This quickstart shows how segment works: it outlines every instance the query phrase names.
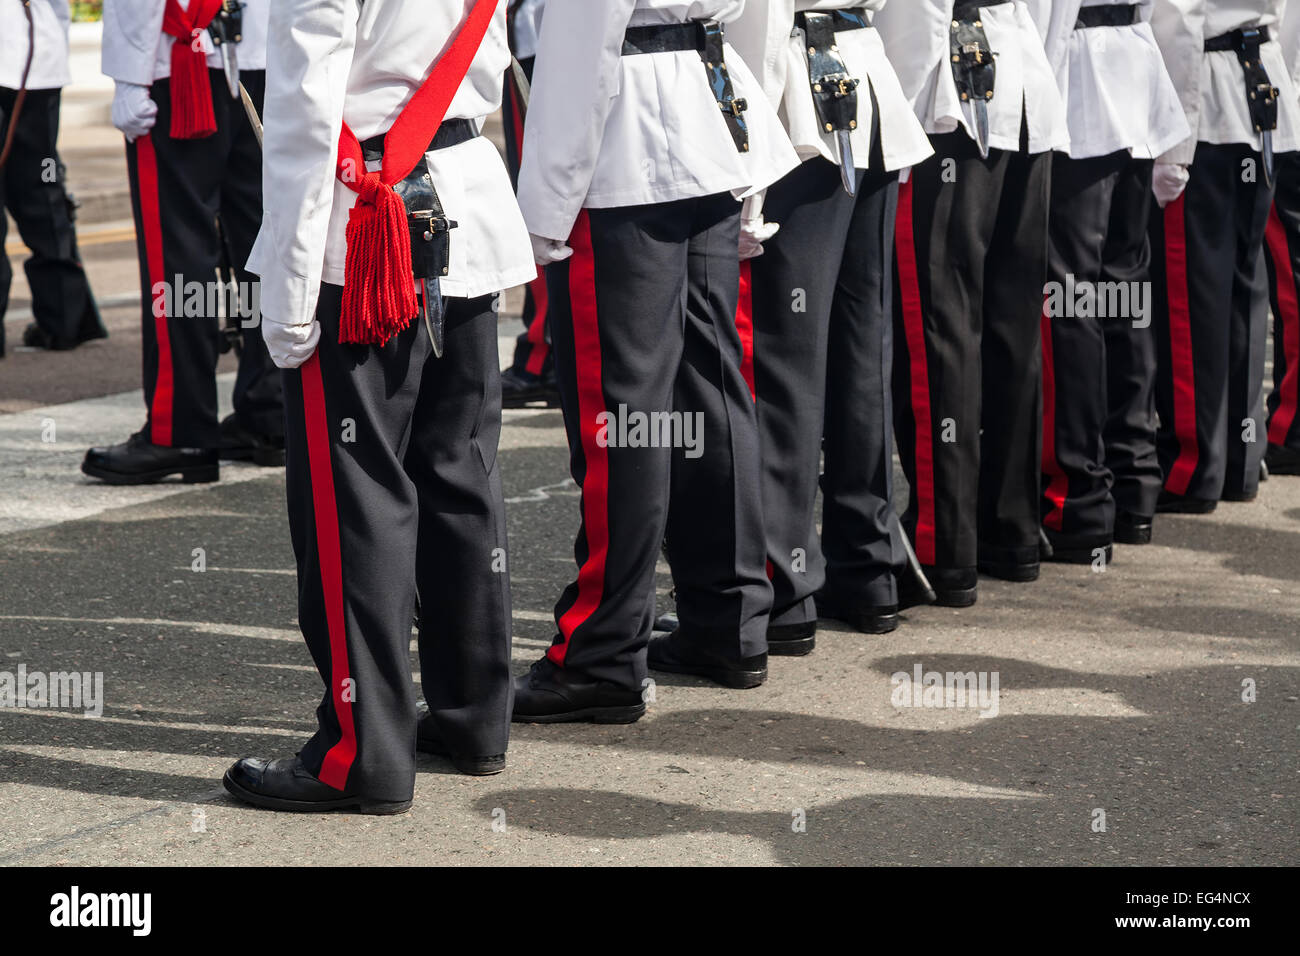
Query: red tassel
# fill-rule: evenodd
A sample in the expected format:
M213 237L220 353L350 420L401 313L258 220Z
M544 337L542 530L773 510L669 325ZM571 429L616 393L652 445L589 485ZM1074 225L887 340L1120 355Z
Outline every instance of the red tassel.
M408 327L418 308L411 268L410 236L405 206L392 188L382 183L378 172L368 172L361 181L358 199L351 211L346 231L345 277L339 340L343 344L382 344Z
M179 37L173 42L170 63L171 117L170 136L176 139L198 139L213 135L217 130L206 58L201 50L196 51L190 43Z

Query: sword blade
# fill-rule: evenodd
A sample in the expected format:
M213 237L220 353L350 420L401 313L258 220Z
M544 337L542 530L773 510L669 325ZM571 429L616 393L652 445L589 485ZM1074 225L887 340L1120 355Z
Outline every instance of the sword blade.
M1273 187L1275 180L1275 156L1273 148L1272 135L1271 131L1265 130L1262 134L1262 142L1263 160L1266 184L1269 188Z
M851 140L851 130L838 130L837 134L842 182L845 190L850 196L855 196L857 191L856 176L856 170L853 155Z

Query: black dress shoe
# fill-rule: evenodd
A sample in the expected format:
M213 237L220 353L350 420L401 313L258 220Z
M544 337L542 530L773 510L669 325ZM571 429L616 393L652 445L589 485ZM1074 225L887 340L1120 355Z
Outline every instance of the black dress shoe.
M511 367L501 372L502 402L503 408L523 408L532 405L542 405L549 408L558 407L560 403L560 397L553 370L542 375L537 375Z
M1300 451L1284 446L1269 444L1265 456L1265 460L1269 473L1275 475L1300 475Z
M1121 544L1132 545L1142 545L1151 543L1153 531L1153 516L1139 515L1118 509L1115 516L1114 529L1114 541Z
M769 625L766 634L769 655L778 656L805 656L813 651L815 647L817 624L816 620L789 624Z
M846 622L861 633L876 635L890 633L896 629L899 622L898 613L899 605L854 605L849 602L842 601L824 589L816 593L816 606L819 617ZM769 653L776 653L772 650L769 639Z
M923 570L935 593L935 604L943 607L962 608L974 605L977 599L978 573L975 567L953 568L942 568L934 566L923 566ZM899 580L900 607L909 606L904 604L904 593L911 597L914 588L919 591L919 586L908 582L914 580L910 574Z
M623 724L634 722L644 715L646 708L640 690L629 690L610 681L596 680L554 664L546 657L534 664L528 673L516 678L513 721L536 723L582 722Z
M505 769L506 759L505 754L484 755L476 756L451 753L442 740L426 702L422 700L417 702L417 751L448 758L460 772L469 775L481 776L497 774Z
M1040 573L1040 561L1024 562L1005 561L992 559L980 559L978 563L978 572L1003 580L1018 583L1028 583L1038 580Z
M762 685L767 679L767 653L744 658L727 657L701 645L679 629L667 635L652 637L647 648L647 663L652 670L703 677L723 686L738 689L750 689Z
M179 475L183 483L200 483L217 481L219 477L219 465L217 451L209 449L179 448L151 444L143 432L131 436L126 442L106 447L95 447L88 450L82 465L82 473L114 485L132 485L157 483L172 475Z
M218 453L221 460L251 461L257 465L265 467L282 467L285 463L285 450L284 437L259 434L244 427L233 413L220 422L220 434Z
M1213 512L1217 507L1218 501L1195 498L1175 494L1162 489L1159 494L1156 509L1157 513L1206 514Z
M385 815L399 814L408 811L413 801L390 801L376 800L338 790L323 783L307 770L298 755L268 761L262 758L244 758L236 762L224 775L223 783L227 791L239 799L258 807L295 812L321 812L350 811L364 814Z
M1044 559L1055 563L1078 564L1092 564L1097 560L1097 550L1103 551L1105 564L1110 565L1113 549L1113 540L1099 535L1072 535L1046 531L1046 537L1050 544L1050 550L1046 552Z
M100 327L93 327L76 339L67 339L51 336L33 321L24 330L22 338L23 345L27 347L55 351L71 350L88 341L107 337L107 331Z
M1243 503L1255 501L1258 496L1258 488L1248 491L1241 489L1229 489L1225 488L1220 497L1220 500L1233 502Z

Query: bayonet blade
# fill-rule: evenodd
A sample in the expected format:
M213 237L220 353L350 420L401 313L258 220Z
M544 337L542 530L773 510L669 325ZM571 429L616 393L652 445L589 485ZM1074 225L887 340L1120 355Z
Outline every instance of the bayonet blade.
M1272 139L1272 131L1264 130L1261 134L1264 171L1267 187L1273 188L1275 180L1275 157Z
M445 341L444 306L438 278L425 278L417 280L420 294L420 312L430 339L435 357L440 358L444 355Z
M852 148L850 130L837 130L837 137L842 181L845 191L851 196L855 196L857 191L856 176L856 171Z
M223 60L223 67L228 88L233 99L240 99L240 91L239 68L236 49L233 43L222 43L220 48Z

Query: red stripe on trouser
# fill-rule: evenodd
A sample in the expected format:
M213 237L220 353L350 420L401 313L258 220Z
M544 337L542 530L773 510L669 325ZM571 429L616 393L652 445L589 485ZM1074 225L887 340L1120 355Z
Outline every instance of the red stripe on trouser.
M1196 424L1196 395L1187 270L1187 254L1185 228L1185 194L1167 205L1164 213L1166 273L1174 414L1174 431L1179 443L1179 452L1165 480L1165 487L1174 494L1185 494L1199 460L1199 453Z
M1045 303L1041 321L1043 377L1042 471L1051 477L1043 493L1052 509L1043 519L1044 526L1060 531L1063 525L1064 507L1068 491L1068 478L1058 462L1056 455L1056 392L1054 354L1051 319Z
M148 294L151 300L157 351L157 364L150 412L151 442L157 445L171 446L173 437L174 378L165 291L165 278L158 175L156 154L150 134L138 138L135 143L137 179L145 247L146 268L150 284Z
M569 266L569 281L577 382L579 438L585 461L585 473L581 491L583 530L587 546L587 557L579 569L576 600L557 622L562 640L548 649L547 656L555 664L563 666L573 632L598 608L602 598L609 541L608 513L609 495L609 464L607 450L596 440L599 429L597 418L605 409L594 264L589 215L584 209L579 216L569 241L573 251Z
M329 690L340 727L341 739L325 754L318 779L339 790L346 789L347 780L357 752L357 746L351 701L344 697L344 684L350 677L343 599L340 535L332 467L331 446L318 351L301 368L304 412L318 556L329 640L331 686Z
M525 367L526 371L534 375L541 375L550 348L545 337L545 327L548 303L548 294L544 270L539 272L538 278L527 285L531 293L534 307L534 315L527 330L527 339L532 346Z
M753 398L756 400L756 391L754 375L754 343L751 260L743 260L740 265L739 295L735 321L742 349L740 370Z
M915 550L921 564L934 565L936 560L934 460L928 368L913 218L913 182L911 178L900 186L899 194L896 239L900 303L909 358L911 400L915 422L914 454L917 504L917 521L915 533Z
M1274 206L1270 212L1266 235L1266 244L1274 265L1275 295L1282 327L1282 344L1285 363L1284 376L1278 387L1279 403L1269 423L1268 442L1280 446L1286 444L1288 434L1295 420L1300 392L1300 302L1285 227Z

